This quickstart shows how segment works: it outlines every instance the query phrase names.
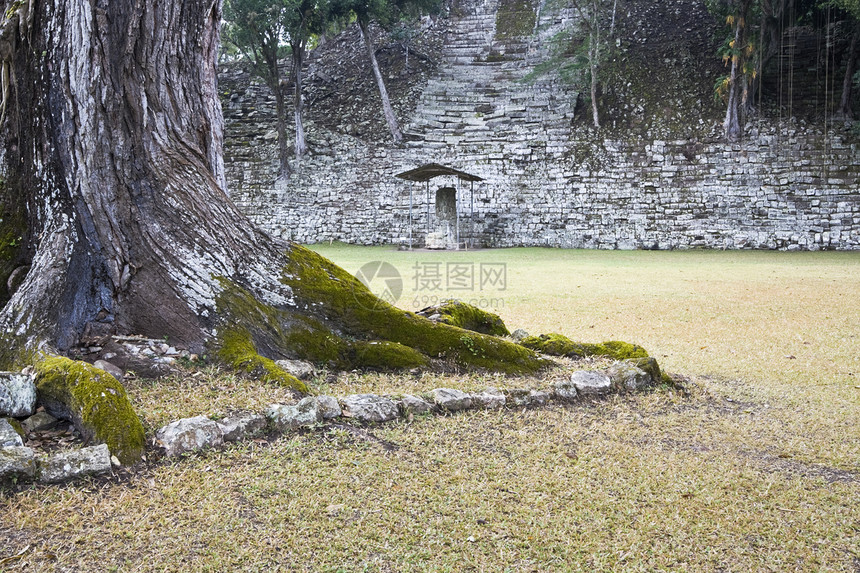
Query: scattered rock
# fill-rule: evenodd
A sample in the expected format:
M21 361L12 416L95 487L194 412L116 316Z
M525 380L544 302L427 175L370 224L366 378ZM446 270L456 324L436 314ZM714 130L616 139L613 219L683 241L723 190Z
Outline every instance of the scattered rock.
M471 393L472 406L485 409L492 409L503 408L506 404L506 398L504 394L496 388L490 388L486 389L479 393Z
M459 390L448 388L438 388L431 391L431 394L436 405L443 409L450 411L455 411L464 410L470 408L472 404L472 399L469 394Z
M516 407L532 407L545 405L549 400L550 396L548 392L535 390L521 389L511 389L506 391L507 397L508 405Z
M57 418L44 411L39 411L34 414L22 422L22 426L26 433L30 433L43 430L49 428L58 422Z
M315 370L313 365L309 362L298 360L281 359L274 362L280 367L293 376L301 380L306 380L311 378L314 374Z
M36 387L33 376L29 374L10 372L0 372L0 416L20 417L29 416L35 411L36 399Z
M322 413L322 418L326 420L339 417L342 413L340 405L335 397L326 395L321 395L316 397Z
M436 322L440 322L475 332L497 336L506 336L510 334L503 321L498 315L455 299L448 299L436 305L422 309L416 313Z
M644 358L628 359L626 362L648 373L653 383L658 384L663 381L663 375L656 359L652 357L648 357Z
M215 447L223 444L223 433L218 423L204 416L196 416L175 421L163 427L156 432L156 437L167 456L174 456L208 447Z
M253 413L248 413L226 417L216 422L220 428L225 442L229 442L238 441L258 434L264 430L267 424L267 420L264 415Z
M111 363L104 360L96 360L93 364L93 366L102 370L110 374L119 381L122 381L124 378L124 374L123 370Z
M35 454L31 448L19 446L8 447L0 448L0 482L19 477L30 478L34 477L36 470Z
M609 369L608 374L614 389L619 392L632 391L637 391L647 387L652 381L651 375L643 370L628 362L620 362L615 364Z
M525 329L515 329L511 334L511 338L516 341L519 342L530 335Z
M610 379L605 373L597 371L576 371L571 376L571 382L574 386L579 394L584 395L603 395L611 393L612 389L612 384Z
M266 417L283 430L309 426L321 422L323 419L322 409L316 397L306 397L293 406L287 405L274 404L268 407L266 411Z
M428 402L422 398L411 395L404 395L399 401L398 405L402 414L406 415L410 413L417 414L423 414L432 410L433 406Z
M77 450L72 450L51 455L38 460L40 470L39 481L46 483L58 483L85 476L105 473L111 470L111 458L107 444L102 444L97 446L87 447Z
M23 447L23 442L22 438L9 421L4 418L0 418L0 448L5 447Z
M341 404L344 411L344 416L351 417L362 422L386 422L397 418L398 414L398 409L394 402L387 398L373 394L353 394L345 397L341 400Z
M557 381L553 386L553 395L557 400L570 403L575 402L578 396L576 388L574 384L570 379Z

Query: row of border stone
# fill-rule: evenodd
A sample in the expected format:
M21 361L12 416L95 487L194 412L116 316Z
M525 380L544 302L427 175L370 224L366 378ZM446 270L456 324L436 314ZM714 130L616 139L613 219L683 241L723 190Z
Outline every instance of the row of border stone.
M272 404L262 413L239 414L216 420L203 416L180 419L169 424L156 431L156 443L166 456L176 456L253 437L268 429L284 432L309 427L338 418L348 418L360 423L384 423L418 414L453 412L475 409L524 408L544 406L551 401L574 403L581 399L642 390L658 381L632 361L624 361L615 364L606 371L586 370L573 372L569 377L555 382L550 388L533 390L521 389L500 390L492 387L479 392L470 393L451 388L437 388L422 396L404 395L394 397L371 394L353 394L338 398L329 395L309 396L294 405Z

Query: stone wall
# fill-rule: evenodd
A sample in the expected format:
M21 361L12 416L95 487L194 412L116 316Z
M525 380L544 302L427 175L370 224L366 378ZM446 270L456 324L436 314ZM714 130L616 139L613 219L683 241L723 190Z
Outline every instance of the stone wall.
M363 244L410 242L410 195L413 245L421 245L427 232L438 230L435 218L435 189L456 186L461 216L460 239L485 246L537 246L607 248L705 248L860 249L860 143L844 126L815 126L800 120L752 121L742 142L732 145L719 141L719 120L693 116L692 128L659 131L602 130L600 138L579 116L578 94L555 74L527 75L548 56L546 40L569 22L571 14L538 9L534 36L499 39L496 33L498 0L477 0L446 20L439 67L417 88L415 101L399 110L406 123L407 142L397 146L308 121L312 152L287 184L274 182L275 148L273 105L261 86L249 86L237 70L222 75L227 133L226 156L231 197L255 222L276 235L306 243L335 240ZM394 175L429 162L442 163L484 178L474 185L445 177L432 180L430 186L398 180Z

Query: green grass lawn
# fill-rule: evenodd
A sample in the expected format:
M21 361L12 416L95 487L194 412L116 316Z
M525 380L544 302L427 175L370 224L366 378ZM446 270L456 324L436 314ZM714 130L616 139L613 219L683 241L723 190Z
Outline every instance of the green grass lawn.
M795 571L860 571L860 253L687 252L639 252L518 249L449 253L399 252L391 249L324 245L313 248L354 273L370 260L392 263L404 281L399 306L413 311L436 298L457 297L495 308L511 330L522 327L533 334L554 331L587 343L615 339L642 344L669 371L689 378L690 396L664 389L587 404L421 418L357 432L334 426L154 464L126 478L58 487L40 486L0 497L0 570L166 571L289 570L312 571ZM140 380L127 383L150 435L160 425L179 416L219 413L285 399L284 391L206 369L157 384ZM481 375L345 373L317 378L314 389L333 393L418 391L435 387L536 386L546 381ZM497 269L504 263L506 283L480 283L480 271ZM446 280L461 288L469 266L476 272L474 288L451 289ZM431 289L434 269L440 272L442 289Z

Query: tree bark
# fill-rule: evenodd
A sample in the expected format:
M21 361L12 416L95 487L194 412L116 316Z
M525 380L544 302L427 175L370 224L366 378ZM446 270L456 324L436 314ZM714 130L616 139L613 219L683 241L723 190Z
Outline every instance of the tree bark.
M743 0L735 17L734 25L735 29L733 49L734 51L731 63L727 108L723 126L725 138L729 141L737 141L741 135L741 107L744 102L744 89L741 76L743 72L744 57L743 52L743 44L745 40L745 22L748 12L749 0Z
M291 174L291 167L289 161L289 142L287 130L286 93L285 95L286 87L276 75L274 85L270 86L275 96L276 104L278 147L278 179L284 181L288 180Z
M298 246L280 243L256 230L226 196L221 144L223 121L216 88L216 60L221 12L220 0L151 1L123 0L55 0L32 3L33 12L9 19L0 31L0 54L15 70L16 84L2 131L2 164L6 181L14 181L16 195L27 199L33 256L29 273L0 313L0 368L11 366L33 351L63 352L76 345L89 324L120 334L140 334L156 338L168 336L172 344L199 352L209 347L237 367L261 366L273 377L273 359L291 357L344 366L415 365L430 357L445 356L460 364L518 372L532 371L544 365L531 351L505 341L430 322L381 302L353 277L326 260ZM379 338L381 345L361 342Z
M848 50L845 75L844 76L838 115L844 119L853 119L852 101L853 83L853 76L855 72L860 44L860 22L855 22L850 46Z
M307 150L303 120L302 74L303 59L304 51L304 41L291 43L292 49L292 65L294 84L294 111L296 135L295 138L295 154L297 161L305 154Z
M368 23L365 19L359 17L358 21L374 74L381 97L384 115L391 134L395 142L402 142L403 136L399 128L397 120L392 108L385 84L376 58L374 46L369 34Z

